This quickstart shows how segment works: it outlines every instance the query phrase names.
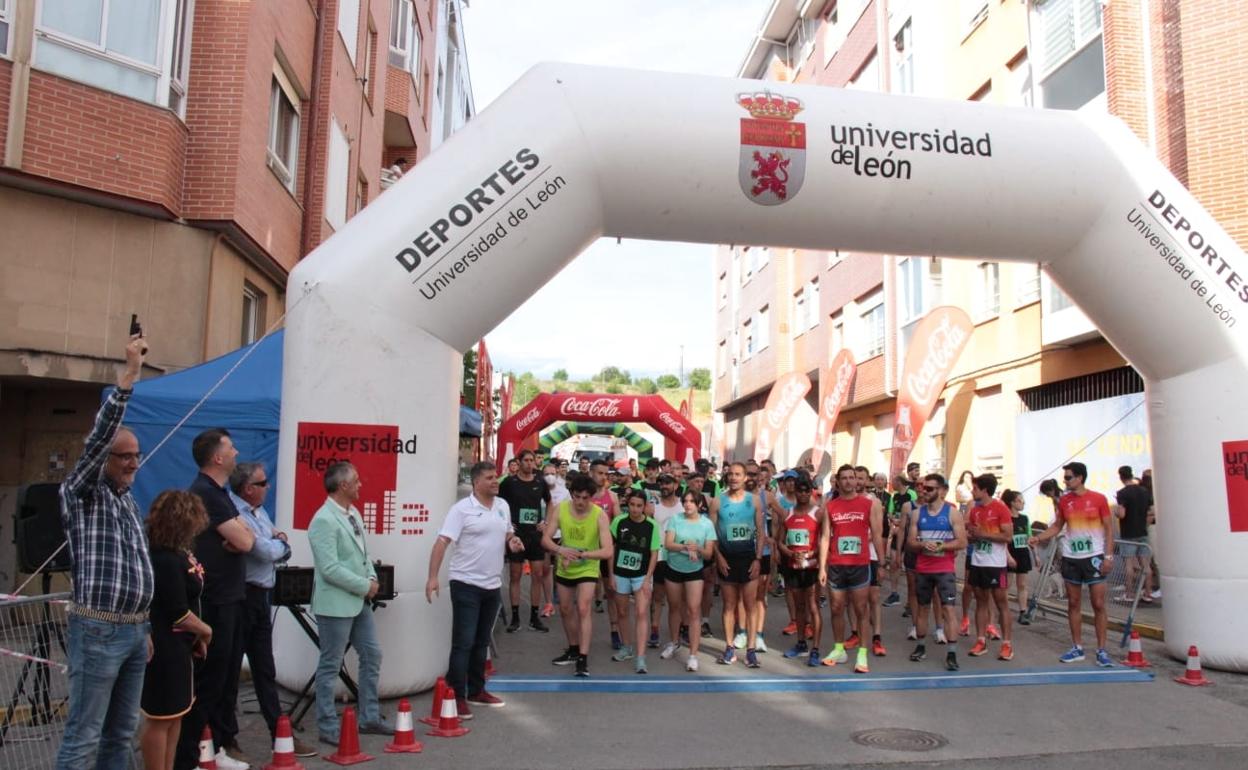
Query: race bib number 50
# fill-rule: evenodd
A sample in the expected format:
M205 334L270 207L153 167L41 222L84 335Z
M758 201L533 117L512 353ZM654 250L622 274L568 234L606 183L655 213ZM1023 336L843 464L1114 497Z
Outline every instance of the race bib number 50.
M751 539L753 535L753 527L749 525L739 525L735 524L728 527L728 538L730 541L737 542Z

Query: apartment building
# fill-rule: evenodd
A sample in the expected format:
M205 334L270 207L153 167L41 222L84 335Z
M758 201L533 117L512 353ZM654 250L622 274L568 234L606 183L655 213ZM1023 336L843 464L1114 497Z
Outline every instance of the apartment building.
M298 262L474 113L456 0L0 0L0 234L0 421L0 530L9 527L13 486L59 479L74 462L99 401L101 385L114 382L132 314L137 312L151 341L147 378L191 366L255 340L282 318L286 276Z
M1147 468L1149 452L1141 379L1037 265L903 255L817 254L788 250L721 247L714 272L718 285L715 409L722 415L723 453L739 459L752 453L754 418L779 374L792 370L808 371L815 385L773 455L782 466L806 457L813 434L818 368L838 350L849 346L859 363L858 379L836 428L834 464L848 462L888 469L896 384L915 325L932 307L951 304L965 309L976 328L911 456L926 468L955 476L963 470L996 472L1007 486L1027 486L1051 474L1051 465L1090 445L1081 456L1093 472L1091 486L1116 489L1113 469L1124 463ZM1245 128L1240 64L1217 53L1229 33L1243 36L1248 18L1237 4L1164 0L1052 0L1025 2L1010 0L853 0L795 3L779 0L771 6L739 72L744 77L988 102L1025 108L1109 111L1125 120L1242 244L1245 240L1244 155L1234 136Z

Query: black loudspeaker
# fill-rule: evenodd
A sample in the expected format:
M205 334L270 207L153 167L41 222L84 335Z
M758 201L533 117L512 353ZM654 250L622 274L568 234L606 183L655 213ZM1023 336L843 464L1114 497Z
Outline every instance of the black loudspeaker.
M29 574L34 573L66 540L60 517L59 484L51 483L38 483L20 487L17 494L17 504L14 516L15 523L14 536L19 571ZM70 570L71 560L67 546L44 568L45 572L61 572Z
M275 581L272 601L274 605L283 606L297 606L311 604L314 582L314 570L310 567L298 567L288 566L276 568Z
M396 598L397 594L394 588L394 566L382 564L378 559L374 564L379 586L378 591L374 599L378 601L389 601Z

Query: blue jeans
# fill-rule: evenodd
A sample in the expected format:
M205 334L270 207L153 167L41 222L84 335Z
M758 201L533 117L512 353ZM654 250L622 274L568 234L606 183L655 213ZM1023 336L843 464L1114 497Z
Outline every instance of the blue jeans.
M334 690L339 671L342 665L348 642L354 647L359 658L358 705L358 720L360 725L381 722L377 689L382 658L382 651L376 635L371 609L366 603L357 616L344 618L316 615L320 646L320 654L315 676L315 684L318 728L321 735L338 737L340 724L334 701Z
M69 711L56 765L59 770L80 770L91 766L88 762L90 755L96 754L95 768L102 770L124 770L131 767L133 738L139 722L141 695L147 659L148 624L144 623L123 625L85 618L70 613L68 617L67 641L69 669Z
M478 695L485 687L484 669L493 626L501 605L499 588L487 589L452 579L450 583L450 594L453 612L452 641L447 677L447 682L455 691L457 697L463 698Z

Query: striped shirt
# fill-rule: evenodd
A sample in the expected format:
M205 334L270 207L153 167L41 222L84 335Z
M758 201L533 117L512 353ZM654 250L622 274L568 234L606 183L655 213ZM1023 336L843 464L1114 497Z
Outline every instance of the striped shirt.
M61 517L72 561L73 601L77 606L100 611L127 614L148 612L153 592L154 580L146 534L138 507L129 488L117 489L102 471L123 418L130 393L114 390L102 405L81 457L60 488Z

